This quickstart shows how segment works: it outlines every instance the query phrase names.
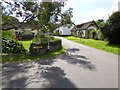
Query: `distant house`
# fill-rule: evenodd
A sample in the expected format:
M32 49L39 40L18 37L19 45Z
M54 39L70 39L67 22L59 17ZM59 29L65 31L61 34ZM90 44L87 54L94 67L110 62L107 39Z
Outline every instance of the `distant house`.
M86 22L81 24L75 25L75 26L71 31L73 36L78 36L79 38L80 34L80 32L81 34L82 32L81 37L86 38L90 38L90 32L91 30L95 30L99 29L99 27L94 20L92 21Z
M71 30L73 29L74 25L65 25L67 26L62 26L54 30L54 33L59 33L61 35L71 35Z

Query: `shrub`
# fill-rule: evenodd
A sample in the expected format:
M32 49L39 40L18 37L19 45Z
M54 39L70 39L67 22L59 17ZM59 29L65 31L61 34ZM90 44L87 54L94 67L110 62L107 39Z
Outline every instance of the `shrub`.
M32 34L22 34L21 37L22 35L22 40L29 40L33 39L34 35L35 34L30 33Z
M36 43L47 43L48 41L48 36L43 35L39 35L33 39L33 42ZM49 40L50 38L50 41L52 41L54 40L54 37L50 36Z
M2 38L7 38L13 40L17 39L16 38L16 35L14 31L15 30L6 30L4 31L3 29L2 34Z
M2 52L5 53L21 53L26 52L26 51L23 46L22 43L20 43L16 41L4 38L2 40Z
M61 34L59 32L55 32L55 36L60 36Z

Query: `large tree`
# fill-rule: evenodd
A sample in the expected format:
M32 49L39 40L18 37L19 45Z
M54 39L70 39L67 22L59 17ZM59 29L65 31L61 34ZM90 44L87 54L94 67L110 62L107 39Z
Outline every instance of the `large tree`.
M23 23L25 23L29 25L33 24L34 28L41 29L46 28L46 32L48 29L52 31L53 30L55 29L58 23L61 25L69 24L73 23L71 21L72 14L72 10L71 8L68 10L64 12L62 12L62 8L64 7L65 3L66 2L45 2L43 1L45 0L41 0L44 2L37 2L39 1L35 0L32 2L26 2L26 0L23 0L15 2L9 2L6 0L2 0L4 1L2 2L6 4L8 8L3 4L3 8L3 13L7 15L16 15L16 17L22 17L23 19Z
M15 28L13 29L17 29L19 25L19 20L16 18L12 16L7 16L9 15L2 14L2 30L9 30Z
M111 15L107 21L107 27L108 35L108 39L110 44L120 44L120 12L116 11L118 12L115 12Z

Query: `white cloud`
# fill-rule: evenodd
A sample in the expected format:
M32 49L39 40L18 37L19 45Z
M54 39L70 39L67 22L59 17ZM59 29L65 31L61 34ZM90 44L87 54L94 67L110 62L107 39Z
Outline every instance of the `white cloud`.
M97 10L91 11L80 20L76 18L72 18L75 20L75 24L78 24L89 21L94 20L102 19L103 17L104 20L108 19L108 18L113 12L118 11L118 1L120 0L112 0L108 1L113 4L111 6L108 11L107 9L106 9L102 7L100 8L95 9ZM77 13L75 15L75 11L73 14L75 17L79 17L79 15L76 15ZM87 0L89 1L91 0ZM105 2L105 1L104 0L104 2ZM74 8L73 7L73 9L74 9Z
M85 21L96 20L104 18L106 19L108 17L108 13L105 8L98 8L97 10L90 12L85 20Z

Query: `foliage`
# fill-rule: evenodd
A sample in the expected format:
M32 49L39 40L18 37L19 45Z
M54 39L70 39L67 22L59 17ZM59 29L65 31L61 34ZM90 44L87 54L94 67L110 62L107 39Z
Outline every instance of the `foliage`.
M33 42L30 46L30 50L29 50L31 55L36 55L41 54L39 55L44 54L48 52L48 47L47 49L48 45L48 42L38 43ZM61 43L61 39L57 39L55 38L54 40L50 40L49 45L49 51L54 51L62 49ZM36 47L41 47L39 48L34 48Z
M6 31L2 31L2 38L6 38L14 40L16 39L16 35L14 31L15 30L4 30Z
M115 12L109 17L108 22L108 30L107 28L108 32L108 39L110 44L120 44L120 34L119 36L120 32L120 12Z
M102 19L98 19L96 22L100 29L98 30L98 34L101 34L97 36L99 36L99 39L104 40L107 38L107 32L106 28L107 28L106 24L108 24Z
M110 42L98 40L90 39L83 39L83 37L81 41L80 38L71 36L67 36L69 37L65 37L65 38L76 42L81 44L89 46L95 48L109 52L113 52L112 53L120 55L120 52L117 51L120 49L120 46L118 45L113 45L108 43Z
M9 30L15 28L13 29L17 29L17 28L19 24L19 20L16 18L15 17L4 14L2 14L2 30Z
M17 41L12 40L4 38L2 40L2 52L5 53L21 53L26 52L26 51L23 46L22 43L20 43Z
M30 33L32 34L22 34L21 36L23 41L24 40L29 40L33 39L34 35L35 34Z
M70 9L64 12L62 12L62 8L64 7L65 3L66 2L44 2L44 0L43 1L38 3L37 0L35 0L32 2L26 2L23 0L12 3L13 2L8 2L7 0L3 0L3 2L6 3L9 8L6 9L4 4L2 6L3 8L3 13L7 15L13 15L13 12L16 16L17 17L22 17L24 19L23 22L24 23L26 22L27 24L32 25L38 29L45 28L46 28L47 31L48 29L52 31L56 28L56 22L59 22L61 25L71 23L72 12L72 8L68 8ZM35 24L33 23L34 21L35 23Z
M43 34L42 32L38 32L38 34L35 38L34 36L33 42L36 43L44 43L42 42L46 43L48 40L48 36Z
M98 20L97 22L101 28L102 35L102 39L107 39L108 40L110 44L120 44L120 34L119 36L120 32L120 12L119 11L115 12L110 16L109 17L107 21L105 23L103 19Z
M55 36L60 36L60 34L57 30L57 32L55 32Z
M97 33L97 39L100 40L104 40L103 35L100 28L99 30L98 28Z

